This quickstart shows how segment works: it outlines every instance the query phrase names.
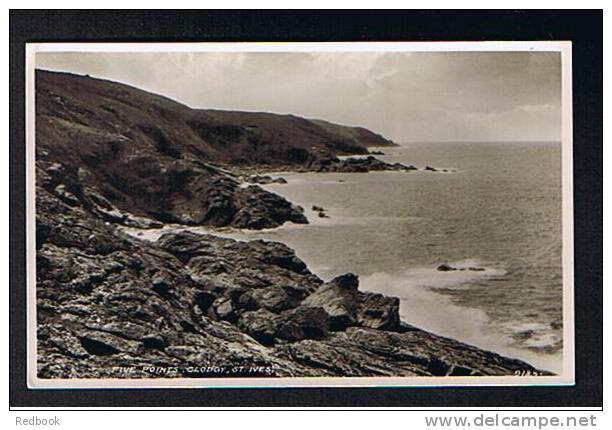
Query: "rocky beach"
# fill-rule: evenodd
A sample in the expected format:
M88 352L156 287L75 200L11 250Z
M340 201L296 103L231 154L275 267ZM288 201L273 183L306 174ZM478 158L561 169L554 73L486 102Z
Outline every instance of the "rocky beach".
M409 176L414 169L436 171L437 167L385 162L371 155L370 147L392 147L396 144L368 130L288 115L193 109L163 97L117 83L73 74L36 71L36 229L37 365L39 378L259 377L341 376L463 376L547 374L526 363L425 331L400 318L400 299L359 289L359 274L347 273L324 282L286 244L263 240L241 241L213 234L171 231L150 242L126 233L125 227L145 231L166 225L257 230L275 228L288 223L307 224L309 220L303 207L259 186L283 181L267 174L274 171L367 173L373 171L392 171ZM456 271L455 267L443 265L439 271Z

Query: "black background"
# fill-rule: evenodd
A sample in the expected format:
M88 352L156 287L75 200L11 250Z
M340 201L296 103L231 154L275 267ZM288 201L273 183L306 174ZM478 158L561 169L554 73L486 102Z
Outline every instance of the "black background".
M10 12L10 366L10 407L131 407L288 406L485 407L561 407L602 406L602 49L602 11L450 11L161 11L73 11L14 11ZM25 42L129 41L133 42L184 41L481 41L517 40L569 40L573 42L574 195L575 225L575 313L576 385L572 387L372 388L229 389L28 390L26 383L25 168Z

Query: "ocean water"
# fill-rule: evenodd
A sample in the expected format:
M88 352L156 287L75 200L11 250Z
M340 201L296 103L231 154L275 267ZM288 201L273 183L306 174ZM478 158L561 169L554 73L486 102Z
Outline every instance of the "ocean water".
M560 372L562 367L561 174L561 143L411 143L399 148L383 148L385 161L453 169L452 173L417 171L412 172L330 173L283 173L289 184L273 184L265 187L304 207L311 225L289 224L277 229L233 234L240 239L262 238L281 241L291 246L313 271L326 280L343 273L352 272L360 275L360 289L392 295L401 298L401 317L410 324L481 347L524 360L543 369ZM435 270L443 262L466 270L443 272ZM323 206L330 218L319 218L311 205ZM481 271L470 271L470 267L485 268Z

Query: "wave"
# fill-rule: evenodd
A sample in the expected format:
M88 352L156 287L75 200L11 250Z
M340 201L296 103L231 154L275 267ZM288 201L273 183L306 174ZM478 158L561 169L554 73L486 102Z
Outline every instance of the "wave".
M559 373L562 371L561 351L552 347L558 345L559 337L550 331L550 327L540 327L521 325L512 328L510 332L504 330L511 327L499 327L483 310L458 304L451 295L443 294L441 290L452 290L460 294L461 289L468 288L471 283L503 277L506 272L502 269L485 266L479 260L468 259L448 263L449 266L467 269L444 272L439 271L434 267L409 268L395 273L380 272L361 277L359 288L400 298L400 314L403 320L410 324L439 335L445 336L508 356L523 360L539 368ZM513 334L530 330L537 329L531 337L518 342ZM468 267L481 267L484 271L469 271Z

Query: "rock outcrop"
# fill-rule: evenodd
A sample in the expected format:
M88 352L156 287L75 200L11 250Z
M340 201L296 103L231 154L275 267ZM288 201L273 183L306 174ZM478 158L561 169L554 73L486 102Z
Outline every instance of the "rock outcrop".
M358 291L358 278L353 274L347 274L336 278L320 287L303 301L304 305L323 308L329 314L330 324L330 329L336 331L344 330L351 326L359 326L390 330L399 330L401 325L399 314L399 299L383 296L383 295Z
M248 183L267 185L268 184L286 184L287 180L281 177L278 177L274 178L268 175L251 175L247 180Z
M316 158L310 161L307 165L307 169L316 172L330 172L353 173L364 173L372 171L408 171L417 170L417 167L411 165L407 166L400 163L396 163L390 164L371 156L356 158L350 158L340 159L337 157L331 156L327 157Z
M450 265L446 263L442 263L444 264L439 265L436 270L439 271L443 272L458 271L467 271L480 272L484 272L486 269L482 267L478 267L472 266L465 268L467 267L455 267Z

